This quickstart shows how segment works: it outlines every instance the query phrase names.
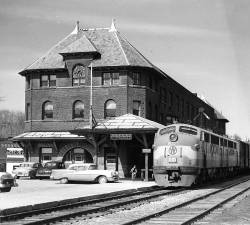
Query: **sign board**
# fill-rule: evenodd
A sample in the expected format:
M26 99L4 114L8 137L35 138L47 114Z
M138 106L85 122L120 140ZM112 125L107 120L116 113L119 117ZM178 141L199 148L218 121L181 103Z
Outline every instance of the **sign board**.
M110 139L113 140L132 140L132 134L110 134Z
M151 149L142 149L142 153L151 153Z
M42 147L41 152L43 154L52 154L52 148L45 148L47 147L43 148Z

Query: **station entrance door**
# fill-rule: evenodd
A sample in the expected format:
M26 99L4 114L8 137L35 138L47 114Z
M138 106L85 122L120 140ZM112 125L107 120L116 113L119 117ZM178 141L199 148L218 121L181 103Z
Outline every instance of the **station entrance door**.
M116 152L114 148L109 147L105 147L104 150L104 168L107 170L116 170L117 172L118 168L118 157Z

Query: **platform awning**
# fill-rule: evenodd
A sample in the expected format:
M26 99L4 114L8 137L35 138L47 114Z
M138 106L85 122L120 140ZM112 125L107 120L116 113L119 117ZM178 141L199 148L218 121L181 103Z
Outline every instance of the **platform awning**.
M164 128L165 126L156 122L146 119L142 117L131 114L126 114L119 117L117 117L110 119L105 120L101 122L98 121L96 126L92 129L91 129L89 125L81 126L77 127L73 130L70 130L71 133L81 135L89 133L142 133L154 133L159 129Z
M46 140L50 139L54 140L59 139L59 140L66 139L70 140L79 139L85 139L85 137L70 133L71 132L26 132L28 133L23 133L19 135L12 138L13 141L17 141L32 140L42 140L42 139Z

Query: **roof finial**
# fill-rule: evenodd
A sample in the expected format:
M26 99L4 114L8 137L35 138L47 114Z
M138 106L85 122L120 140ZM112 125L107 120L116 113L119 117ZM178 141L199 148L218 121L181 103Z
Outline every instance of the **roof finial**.
M115 24L115 20L113 17L112 21L111 28L110 26L109 32L116 32L117 30Z
M78 22L77 20L76 25L74 29L71 34L78 34L79 30L79 20Z

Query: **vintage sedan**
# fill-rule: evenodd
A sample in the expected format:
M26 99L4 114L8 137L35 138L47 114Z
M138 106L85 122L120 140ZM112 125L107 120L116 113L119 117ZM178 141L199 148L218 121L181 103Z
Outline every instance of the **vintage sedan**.
M62 162L56 161L51 161L46 163L45 163L43 167L38 168L37 172L36 173L36 177L40 179L45 178L50 178L52 170L55 169L62 169L64 168L64 164Z
M56 170L52 170L51 179L60 180L60 183L67 183L70 181L78 181L95 182L99 183L114 182L119 180L118 172L117 171L105 170L98 170L96 165L91 163L84 163L82 164L72 164L66 169Z
M20 164L20 166L13 170L12 173L17 179L21 177L30 177L28 178L32 179L36 178L36 173L39 168L42 167L41 163L33 162L24 162Z
M14 177L9 173L5 172L0 172L0 192L8 192L10 191L12 187L18 186L16 182Z

